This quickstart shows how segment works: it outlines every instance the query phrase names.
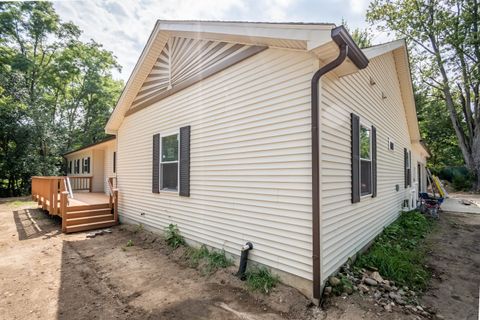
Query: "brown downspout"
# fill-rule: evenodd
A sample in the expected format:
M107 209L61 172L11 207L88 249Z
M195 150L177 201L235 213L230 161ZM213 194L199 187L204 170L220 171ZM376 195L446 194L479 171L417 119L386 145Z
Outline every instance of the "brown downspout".
M320 187L319 182L319 99L319 81L322 76L339 66L345 61L347 57L360 69L365 68L368 64L368 59L358 47L343 26L333 28L331 34L332 40L339 46L340 52L336 59L316 71L311 80L311 115L312 153L312 216L313 272L313 295L314 299L321 299L320 254L320 204L319 191Z

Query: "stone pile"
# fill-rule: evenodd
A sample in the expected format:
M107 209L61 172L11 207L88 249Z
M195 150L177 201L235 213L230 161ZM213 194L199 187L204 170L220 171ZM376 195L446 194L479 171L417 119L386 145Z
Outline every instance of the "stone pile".
M346 296L355 292L372 299L387 312L392 312L394 307L405 312L422 316L426 318L442 319L441 315L435 315L435 310L420 304L416 292L405 286L399 286L393 281L384 279L375 267L353 271L349 263L346 263L341 269L339 273L335 276L330 277L324 291L324 296L328 297L334 294Z

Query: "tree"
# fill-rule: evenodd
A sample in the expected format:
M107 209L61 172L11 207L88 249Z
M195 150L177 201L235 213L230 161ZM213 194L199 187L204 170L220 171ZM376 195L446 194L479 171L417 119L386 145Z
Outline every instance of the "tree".
M446 108L462 155L466 165L474 174L477 178L476 189L480 188L480 82L479 63L480 59L479 8L477 0L428 0L424 1L414 0L376 0L370 4L366 19L376 25L380 30L393 32L397 36L407 38L413 56L416 78L416 82L427 86L436 93L444 104L438 106L435 116L443 112L442 105Z
M356 28L352 30L345 19L342 19L341 24L348 30L352 37L352 38L359 47L360 48L366 48L372 46L373 38L372 34L370 33L368 29L366 29Z
M28 191L30 175L54 175L62 172L63 160L62 154L72 148L98 141L105 136L103 127L123 85L121 81L116 81L112 78L111 70L120 68L112 53L103 49L101 45L93 41L86 43L79 40L81 32L75 24L62 22L50 2L10 2L0 4L0 140L0 194L15 195Z

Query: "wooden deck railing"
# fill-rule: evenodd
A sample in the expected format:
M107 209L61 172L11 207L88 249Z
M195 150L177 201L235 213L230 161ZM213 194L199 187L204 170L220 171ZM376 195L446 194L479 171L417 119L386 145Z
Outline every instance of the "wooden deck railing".
M65 185L64 181L65 177L59 177L55 176L47 177L36 177L32 177L32 196L44 210L48 210L52 215L60 215L60 199L59 194L65 190Z
M108 179L109 197L109 201L110 207L113 209L114 219L118 224L118 189L113 187L116 186L116 178L114 178L110 177Z
M67 213L74 209L79 210L78 206L69 207L69 195L67 177L63 176L36 176L32 178L31 184L32 190L32 197L43 209L48 211L52 215L58 215L62 217L62 231L67 232ZM108 178L109 198L109 207L112 211L113 216L115 222L118 223L118 189L114 188L115 182L114 178ZM69 177L73 190L88 190L91 192L92 181L91 177ZM93 210L90 205L86 205L80 210Z
M92 176L85 177L77 176L69 176L70 181L72 190L77 191L87 191L92 192Z

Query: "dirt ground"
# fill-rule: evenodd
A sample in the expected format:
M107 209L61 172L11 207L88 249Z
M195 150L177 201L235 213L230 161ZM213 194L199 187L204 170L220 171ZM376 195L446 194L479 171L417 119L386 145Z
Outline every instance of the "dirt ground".
M428 258L428 264L432 271L432 278L429 289L423 297L425 304L432 305L447 319L462 319L475 320L479 319L480 258L480 214L475 213L443 212L436 229L428 239L430 246L432 250ZM462 196L467 199L472 200L471 196ZM478 196L473 198L478 200Z
M60 221L37 209L34 203L4 202L0 202L0 319L230 319L234 320L289 319L324 319L417 319L417 316L406 314L401 310L394 309L392 313L387 313L373 302L356 295L331 299L326 310L315 307L295 289L281 285L268 296L248 291L244 283L234 277L235 267L219 271L214 276L206 277L182 263L179 252L172 252L165 246L161 237L143 231L135 232L133 228L122 226L111 228L112 233L87 240L86 233L65 235L60 232ZM478 284L480 280L480 241L479 236L480 216L445 215L441 220L439 229L432 241L443 243L432 252L435 274L431 289L424 298L426 303L433 304L446 319L473 319L478 309ZM128 240L133 240L134 246L126 247Z

